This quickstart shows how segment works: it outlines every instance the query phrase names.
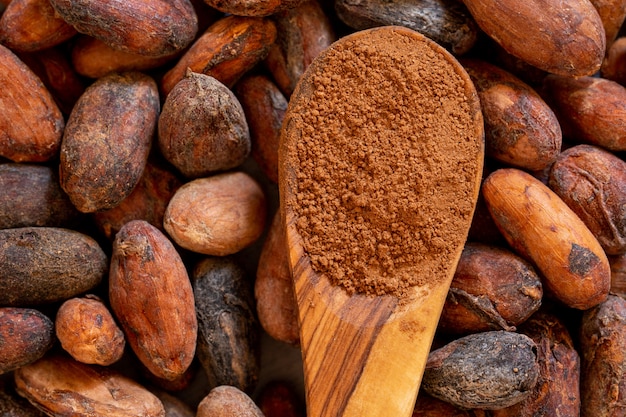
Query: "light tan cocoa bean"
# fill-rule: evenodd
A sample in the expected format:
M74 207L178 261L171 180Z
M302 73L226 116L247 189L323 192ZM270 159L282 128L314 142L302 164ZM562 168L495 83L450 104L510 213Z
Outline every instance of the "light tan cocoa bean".
M249 246L260 237L265 228L267 204L264 191L250 175L240 171L230 172L190 181L179 188L169 202L164 217L164 228L174 241L182 247L191 251L208 255L221 256L233 254Z
M201 401L198 406L196 417L264 417L261 411L251 398L243 392L234 387L228 386L220 386L212 389Z

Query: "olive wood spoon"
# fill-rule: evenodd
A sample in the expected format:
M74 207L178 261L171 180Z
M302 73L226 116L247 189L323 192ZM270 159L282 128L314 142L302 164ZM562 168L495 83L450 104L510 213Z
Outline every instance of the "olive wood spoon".
M279 183L281 215L284 223L300 326L308 417L399 417L411 415L439 317L469 229L480 185L484 150L483 120L476 92L468 75L452 55L434 42L407 28L389 26L360 31L341 38L317 57L302 76L292 96L284 119L279 150ZM381 197L355 215L355 207L338 202L335 214L359 222L365 216L384 233L393 232L392 222L374 214L384 206L405 198L415 198L420 207L416 212L404 212L407 230L420 234L421 228L410 224L422 222L436 229L431 237L424 237L424 246L437 249L422 263L396 265L397 276L378 276L380 269L368 264L365 272L373 276L377 294L329 279L329 271L314 270L318 258L303 236L316 231L305 224L314 220L304 211L305 177L313 178L313 189L324 189L332 194L337 183L314 179L319 174L339 172L339 165L356 164L361 168L347 166L349 171L365 177L349 179L344 186L350 188L353 181L372 181L376 173L367 171L366 164L358 157L350 161L352 143L375 152L370 161L380 157L403 161L404 155L417 155L409 165L398 165L388 171L389 178L398 173L407 180L408 187L388 190L389 198ZM326 215L331 211L314 201L307 209ZM334 130L361 119L349 135ZM362 237L346 236L346 246L361 244ZM376 141L383 137L391 138L394 142L385 149ZM332 229L342 228L335 218L323 220ZM317 156L305 154L314 146L322 146ZM443 158L433 160L427 156L438 152ZM418 282L402 287L413 276ZM329 100L342 108L329 108ZM399 284L399 291L393 291L394 283ZM371 260L365 255L362 260L366 264ZM333 160L337 165L327 166Z

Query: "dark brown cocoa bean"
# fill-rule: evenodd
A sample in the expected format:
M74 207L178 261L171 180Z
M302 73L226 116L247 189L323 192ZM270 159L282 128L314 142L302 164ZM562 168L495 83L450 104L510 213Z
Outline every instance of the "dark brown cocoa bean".
M211 257L201 260L195 267L193 273L193 284L198 322L198 357L207 375L211 387L223 385L233 386L244 392L250 392L254 389L258 379L259 365L259 325L254 313L255 309L251 281L239 264L232 257Z
M53 324L52 320L38 310L30 308L0 307L0 374L3 374L40 359L52 346L55 341Z
M192 288L185 266L176 249L166 236L155 227L142 220L133 220L124 225L114 239L109 278L109 296L111 307L123 330L128 344L144 366L156 376L168 380L174 380L183 375L193 361L196 347L197 331L197 323Z
M0 214L0 229L33 226L65 227L73 223L80 214L60 187L57 171L47 166L42 165L8 163L0 165Z
M626 300L617 296L609 295L606 301L595 307L584 312L581 323L580 330L581 376L581 417L604 417L624 415L626 411L626 336Z
M537 381L539 370L536 353L536 344L527 336L518 333L505 331L489 331L470 335L457 339L430 353L421 386L429 394L461 408L499 409L510 406L521 401L529 396Z
M468 52L476 42L479 30L477 25L467 9L462 2L454 0L428 0L410 1L396 0L392 1L370 0L338 0L335 4L336 11L339 18L350 27L357 30L361 30L373 27L389 25L405 26L426 36L449 50L456 55L462 55Z
M486 155L506 164L531 171L539 171L552 164L561 150L562 142L562 133L558 120L551 109L534 89L512 74L496 66L480 60L466 59L461 61L477 89L485 124L485 149Z
M100 283L108 268L108 258L97 242L87 235L67 229L47 227L26 227L0 230L0 306L27 306L62 301L90 290Z
M224 171L241 165L251 152L250 134L244 112L237 98L231 90L212 76L189 72L186 77L176 84L167 97L158 121L158 143L161 154L185 176L189 178L205 177L217 171Z
M114 74L101 78L91 85L80 98L71 113L63 136L60 158L60 181L62 187L78 210L89 213L114 207L130 194L139 180L146 165L153 135L155 131L160 107L158 89L154 79L141 73L130 72L121 74Z
M290 96L303 73L315 57L332 43L337 37L329 18L317 0L306 0L296 8L275 14L272 18L276 25L278 34L275 43L270 46L268 54L264 62L277 85L286 97Z
M626 199L626 162L606 150L590 145L579 145L568 149L561 153L551 169L548 184L551 189L578 215L598 240L607 254L614 255L626 252L626 219L625 215Z
M251 143L251 154L255 161L266 176L274 183L278 183L278 149L282 124L288 101L276 85L265 75L252 75L243 78L235 86L235 93L243 109L250 133Z
M538 381L529 397L510 407L490 412L489 417L542 417L565 416L578 416L580 412L580 392L579 388L580 372L580 358L573 341L565 324L556 316L541 309L521 326L519 330L534 340L537 346L537 354L539 365L539 374Z
M74 27L78 32L92 36L104 42L117 49L136 54L152 56L162 56L171 54L184 49L192 42L198 29L197 16L193 7L189 0L154 0L148 3L140 0L128 0L117 3L94 2L82 0L49 0L60 17Z
M490 330L506 330L513 331L540 307L543 294L541 280L531 264L507 249L475 243L467 243L461 255L439 323L439 329L446 333L467 334Z

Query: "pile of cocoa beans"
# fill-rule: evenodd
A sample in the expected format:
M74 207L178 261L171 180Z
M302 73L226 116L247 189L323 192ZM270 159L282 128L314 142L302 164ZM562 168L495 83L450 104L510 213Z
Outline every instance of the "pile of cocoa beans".
M382 25L406 26L438 42L460 61L475 84L484 116L486 157L483 182L471 229L440 319L413 416L562 416L605 417L626 415L626 51L626 0L525 1L393 0L136 0L114 1L54 0L0 0L0 416L234 416L302 417L306 414L299 349L299 332L282 225L278 214L277 157L282 121L295 85L312 60L335 40L355 31Z

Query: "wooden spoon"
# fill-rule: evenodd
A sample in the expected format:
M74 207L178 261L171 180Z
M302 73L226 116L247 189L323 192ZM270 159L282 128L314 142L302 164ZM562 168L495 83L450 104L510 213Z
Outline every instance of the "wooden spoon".
M441 310L467 236L479 190L483 160L483 121L475 88L461 65L439 45L410 29L390 26L355 32L334 43L311 63L292 94L284 122L279 151L279 184L281 212L285 227L300 324L308 417L395 417L411 415Z

